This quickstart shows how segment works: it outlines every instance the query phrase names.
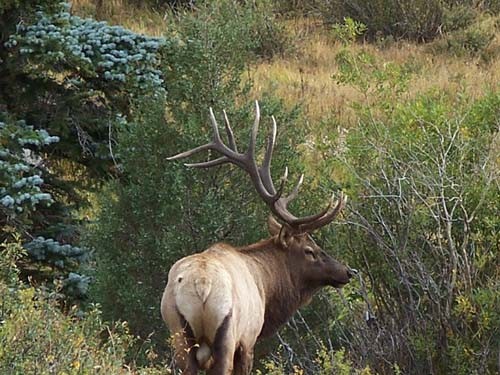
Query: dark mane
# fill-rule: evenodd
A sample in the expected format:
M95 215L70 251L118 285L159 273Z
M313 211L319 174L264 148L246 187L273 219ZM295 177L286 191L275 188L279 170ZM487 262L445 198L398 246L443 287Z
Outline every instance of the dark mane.
M308 300L313 292L308 290L301 281L297 279L297 276L290 273L282 272L278 272L285 269L289 260L287 254L287 250L281 248L275 237L272 237L253 244L239 248L238 250L248 256L251 260L249 266L255 265L255 271L260 273L262 277L259 279L263 282L262 289L265 296L266 306L264 324L259 337L268 337L275 333L282 325L288 321L297 310L301 306Z

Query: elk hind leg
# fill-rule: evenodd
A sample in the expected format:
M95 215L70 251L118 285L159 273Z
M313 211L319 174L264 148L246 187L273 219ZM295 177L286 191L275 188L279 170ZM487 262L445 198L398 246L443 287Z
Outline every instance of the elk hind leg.
M232 374L234 363L233 364L235 354L236 344L231 328L231 313L224 318L222 323L217 330L216 336L212 345L212 349L213 365L207 372L208 375L228 375Z
M253 365L253 350L249 350L247 347L242 344L238 348L235 354L234 359L234 375L250 375Z

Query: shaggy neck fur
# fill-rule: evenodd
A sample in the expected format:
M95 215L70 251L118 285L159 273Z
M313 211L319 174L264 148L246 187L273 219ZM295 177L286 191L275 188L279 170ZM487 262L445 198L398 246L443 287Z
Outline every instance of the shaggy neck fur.
M291 268L290 260L287 254L287 250L282 248L277 242L275 237L238 249L249 257L248 265L254 275L261 275L254 279L261 285L258 285L261 294L265 300L266 306L264 324L259 337L266 337L275 333L279 327L289 320L292 315L296 312L298 308L308 302L314 293L319 288L306 285L300 280L298 276Z

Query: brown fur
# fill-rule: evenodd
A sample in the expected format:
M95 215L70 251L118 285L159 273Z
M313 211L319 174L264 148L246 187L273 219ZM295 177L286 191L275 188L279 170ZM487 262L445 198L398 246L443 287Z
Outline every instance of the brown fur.
M181 259L170 270L168 283L162 299L161 312L174 337L177 363L185 375L198 373L199 368L209 367L208 375L249 374L252 367L254 345L257 339L272 335L284 323L323 286L341 287L349 281L352 271L329 256L317 246L308 234L297 235L278 224L275 220L269 220L269 229L272 237L254 244L239 248L223 243L215 244L203 252ZM197 350L209 351L211 357L198 364L192 355L186 357L186 353ZM190 346L191 334L196 344ZM189 330L182 325L187 322ZM202 285L211 285L206 290Z

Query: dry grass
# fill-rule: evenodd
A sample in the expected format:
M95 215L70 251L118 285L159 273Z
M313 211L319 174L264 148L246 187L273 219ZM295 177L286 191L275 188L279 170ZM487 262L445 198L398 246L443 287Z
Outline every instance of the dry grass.
M122 0L102 0L102 5L98 6L97 0L72 0L72 12L77 15L91 17L95 18L99 20L103 20L115 25L120 25L129 29L135 32L154 36L158 36L162 35L165 29L165 22L164 15L157 11L149 8L147 6L135 7L128 5Z
M353 121L349 103L355 102L368 103L377 98L370 97L370 93L363 93L349 85L338 84L333 77L339 72L335 62L335 57L343 46L335 42L333 36L319 26L305 22L301 24L295 21L292 30L295 34L301 36L296 47L297 53L293 58L277 58L270 62L263 62L253 67L253 77L255 84L253 95L258 98L264 92L272 90L290 106L298 102L303 103L307 116L313 124L323 118L335 115L344 120ZM428 45L419 45L408 43L394 43L384 49L373 44L356 44L349 46L349 50L354 53L364 51L375 57L379 64L392 63L399 65L411 64L419 68L412 76L409 89L404 95L410 98L432 89L454 93L465 87L472 97L480 96L489 88L499 87L500 79L500 56L486 64L479 58L467 57L453 57L449 55L432 53ZM499 47L499 35L491 45L492 50Z
M333 77L338 71L335 61L336 56L342 47L335 39L332 34L316 21L308 19L288 20L287 26L295 41L295 51L293 55L260 62L250 69L250 78L254 84L252 98L259 98L266 92L272 92L281 98L290 108L300 102L310 123L314 124L325 118L335 117L344 123L356 122L349 103L358 102L368 105L378 99L369 93L364 93L349 85L338 84ZM498 55L486 64L478 57L454 57L444 53L433 53L429 45L419 45L408 43L394 43L384 47L373 44L352 44L348 49L354 53L364 51L374 56L379 63L412 64L418 68L411 78L409 89L404 95L409 98L432 89L448 92L453 94L465 87L472 97L480 96L489 88L498 88L500 80L500 38L498 32L490 47L493 55ZM165 17L156 11L144 7L136 8L125 5L124 0L104 0L102 8L96 9L95 0L73 0L73 12L82 15L87 15L106 20L113 24L119 24L137 32L157 36L165 30Z

